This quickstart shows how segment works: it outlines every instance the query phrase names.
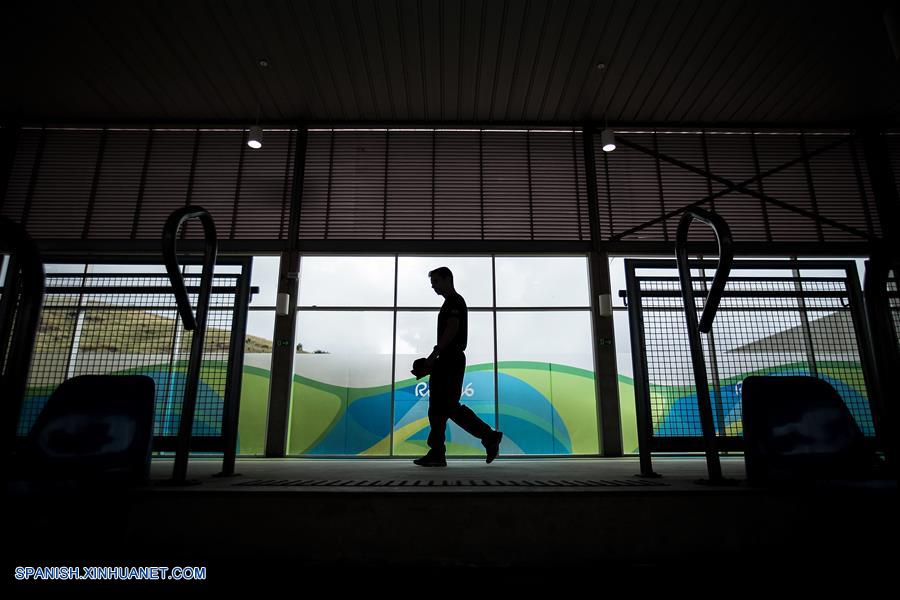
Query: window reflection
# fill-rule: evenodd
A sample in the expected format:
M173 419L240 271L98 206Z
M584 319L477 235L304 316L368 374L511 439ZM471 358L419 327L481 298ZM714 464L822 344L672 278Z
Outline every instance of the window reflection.
M454 287L465 299L468 307L480 306L485 308L493 305L491 262L490 256L474 257L408 257L400 256L398 260L398 305L406 307L419 306L432 306L439 307L445 299L436 294L431 287L428 272L442 266L448 267L454 275Z
M435 342L437 312L399 311L397 317L397 354L395 363L394 418L394 454L419 456L428 451L426 442L429 433L428 416L429 377L417 381L410 371L413 360L430 354ZM469 315L469 326L466 353L466 364L461 401L492 427L496 427L493 336L493 314L486 311L472 311ZM446 441L448 454L483 456L484 449L479 440L449 420Z
M499 415L499 426L516 446L503 449L506 454L599 454L599 447L589 311L497 312Z
M299 306L393 306L393 300L395 260L394 256L372 257L305 256L301 258L299 289Z
M585 310L498 311L493 305L492 256L399 257L306 257L302 259L293 392L289 430L288 453L295 455L420 455L427 451L428 377L418 381L409 373L413 359L428 355L437 341L437 309L445 300L433 292L427 273L443 265L453 270L455 286L470 306L466 370L461 401L488 423L504 431L503 454L599 454L598 424L594 380L586 257L496 257L498 300L503 292L508 307L580 306ZM450 420L447 433L448 455L484 455L484 447ZM394 259L397 263L397 307L430 307L435 310L398 310L393 306ZM499 365L495 363L495 337L499 346ZM383 306L388 310L366 310L372 306ZM328 310L340 307L360 310Z
M390 451L390 382L392 343L392 313L387 311L300 311L298 315L288 450L289 454L343 455L388 455Z
M587 258L583 256L567 257L529 257L499 256L495 258L497 298L497 305L502 307L575 306L589 306Z
M271 379L272 338L274 327L275 311L249 311L247 319L247 331L245 339L241 392L238 440L238 455L265 455L265 434L268 411L269 390Z

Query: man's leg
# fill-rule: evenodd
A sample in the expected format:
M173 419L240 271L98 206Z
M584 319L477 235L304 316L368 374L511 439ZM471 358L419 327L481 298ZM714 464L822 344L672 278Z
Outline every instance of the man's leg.
M429 380L429 403L428 414L430 429L427 442L430 449L428 454L442 457L446 455L445 437L446 433L446 426L452 406L448 399L448 383L450 379L442 363L436 363Z
M430 449L429 454L442 457L446 455L445 437L447 421L449 417L445 404L447 403L441 401L440 397L436 398L430 392L428 415L430 427L430 431L427 439L427 443Z
M454 369L451 374L448 383L449 396L448 401L449 405L447 413L454 422L467 432L482 441L482 445L486 445L484 441L493 439L491 427L477 416L477 414L468 407L460 403L465 373L465 357L454 363Z
M478 417L476 413L467 406L458 402L449 416L454 422L471 435L481 440L483 445L486 440L491 439L491 435L494 431L488 424Z

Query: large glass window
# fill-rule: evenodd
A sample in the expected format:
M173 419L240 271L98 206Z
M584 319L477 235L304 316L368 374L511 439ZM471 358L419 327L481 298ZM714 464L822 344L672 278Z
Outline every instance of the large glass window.
M265 454L265 435L267 424L275 312L280 256L255 256L252 265L251 286L258 288L258 292L252 295L248 315L244 351L238 436L238 455L261 456Z
M508 454L595 454L599 452L597 429L597 410L594 383L589 310L560 312L552 311L498 312L497 319L500 427L516 446L503 449Z
M343 311L299 310L295 348L295 362L288 448L289 454L346 455L388 455L390 451L392 313L388 311Z
M503 307L578 306L588 306L588 265L586 257L503 257L497 256L496 261L497 305Z
M453 271L455 287L470 309L462 401L492 427L505 431L501 452L508 454L598 454L599 446L587 277L587 257L462 256L334 257L302 257L294 384L288 446L289 454L420 455L427 451L429 378L416 381L409 371L413 360L428 355L437 340L437 310L444 301L431 287L427 272L444 265ZM484 455L483 445L450 420L446 434L448 455Z
M436 257L407 257L401 256L398 260L398 307L440 307L445 299L434 292L430 284L429 272L441 266L447 266L454 275L454 288L464 297L468 307L491 307L493 303L491 260L489 256L471 257L448 256Z
M429 376L417 381L410 371L414 359L429 355L435 343L437 311L399 311L397 317L396 362L394 380L394 455L420 455L427 451L428 424ZM470 309L468 317L466 364L461 401L492 427L496 428L494 368L493 319L492 311L474 311ZM466 432L452 421L448 421L445 444L449 455L483 455L484 449L479 440Z
M301 261L298 305L303 306L328 306L332 307L367 306L394 306L394 256L372 257L304 256Z

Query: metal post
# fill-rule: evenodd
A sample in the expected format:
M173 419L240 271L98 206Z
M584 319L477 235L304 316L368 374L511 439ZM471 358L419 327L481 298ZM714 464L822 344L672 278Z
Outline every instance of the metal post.
M791 270L794 280L794 288L798 295L798 307L801 318L801 325L803 330L806 349L807 360L810 367L810 372L813 377L818 377L818 373L815 356L815 350L803 292L802 282L800 276L800 270L795 268ZM792 260L796 260L796 256L791 256Z
M631 338L635 401L641 471L640 476L650 478L657 478L661 476L654 472L652 466L651 444L652 432L652 415L647 375L645 339L641 332L643 327L641 297L634 271L633 259L625 259L625 266L627 299Z
M77 371L76 366L77 360L85 317L85 310L83 307L84 297L84 293L79 293L75 313L76 322L70 341L69 347L70 349L67 360L65 380L75 377ZM86 279L89 268L89 264L85 264L81 280L81 288L84 289L86 285Z
M243 261L237 288L237 296L234 306L230 344L230 376L225 392L225 404L223 410L222 436L224 445L222 470L217 476L229 476L236 475L235 470L243 368L248 308L250 297L250 283L252 275L252 257L246 257Z
M725 416L720 383L720 376L718 366L718 359L716 351L715 338L711 329L705 335L709 351L710 366L712 373L712 385L714 390L715 396L714 404L716 409L716 423L720 432L724 434L726 425ZM708 294L706 282L706 270L701 265L700 270L700 278L703 291ZM702 255L698 255L702 263L703 258Z
M273 334L273 347L265 457L282 457L286 454L295 354L294 343L295 339L300 266L299 235L307 139L307 130L304 125L298 130L292 175L291 197L287 238L287 250L282 252L280 263L278 293L289 294L288 315L276 315ZM332 131L332 152L334 135Z
M608 254L601 250L596 165L593 140L594 128L593 123L587 123L583 128L583 137L586 183L589 214L591 245L589 256L589 280L591 315L594 354L595 392L598 403L598 416L601 432L601 453L605 456L622 456L623 452L614 330L612 316L602 317L599 312L599 295L611 295Z
M296 251L287 251L281 255L278 292L288 294L290 299L287 315L276 315L274 325L272 363L270 379L269 402L265 454L266 458L284 457L286 453L295 356L295 324L296 326L300 254Z
M883 339L881 332L873 331L867 318L866 312L869 308L864 298L855 262L849 262L847 269L847 288L850 314L856 336L857 347L860 353L860 358L870 411L872 417L876 440L885 451L889 461L894 457L888 445L889 438L885 421L884 399L879 388L879 363L884 363L885 352L876 348L876 344L881 344ZM877 311L885 307L879 305L884 299L884 281L881 281L881 293L875 293L873 308ZM892 324L886 321L880 329L887 329L888 339L893 333ZM870 261L866 261L867 283L876 285L869 272ZM885 350L892 351L897 347L892 340ZM878 322L876 313L872 313L872 317ZM866 290L871 295L874 290Z

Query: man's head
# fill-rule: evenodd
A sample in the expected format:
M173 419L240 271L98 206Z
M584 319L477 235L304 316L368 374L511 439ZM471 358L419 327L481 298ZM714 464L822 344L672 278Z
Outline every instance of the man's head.
M428 274L431 280L432 287L437 294L444 296L448 293L454 291L453 276L449 268L443 266L430 271Z

